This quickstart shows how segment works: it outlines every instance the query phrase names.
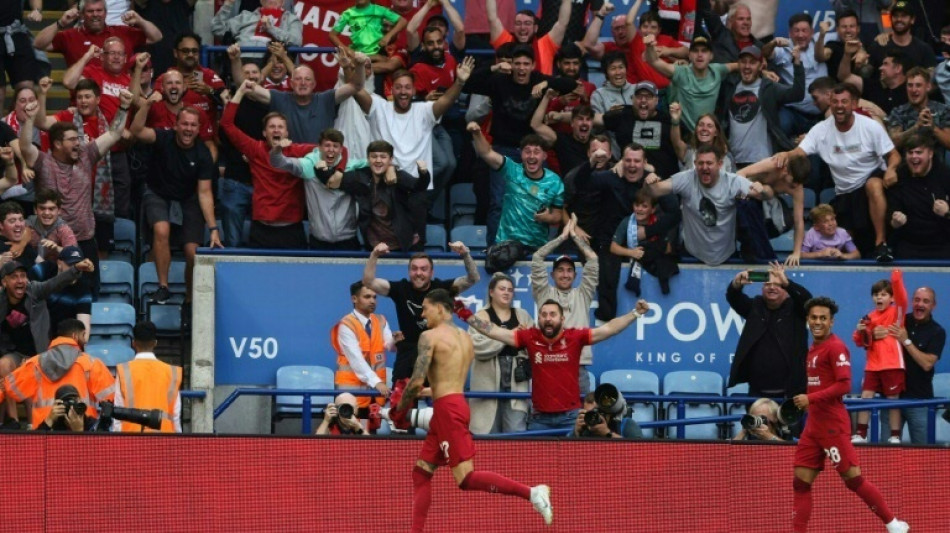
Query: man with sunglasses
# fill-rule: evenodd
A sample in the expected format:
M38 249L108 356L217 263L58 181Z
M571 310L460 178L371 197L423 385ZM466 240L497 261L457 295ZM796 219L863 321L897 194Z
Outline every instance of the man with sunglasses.
M707 265L716 266L728 260L736 251L736 214L739 200L748 197L759 199L762 192L761 184L752 182L737 174L722 171L722 160L724 155L718 147L706 143L696 150L694 168L674 175L669 179L661 181L654 173L646 178L649 193L656 198L672 193L679 194L681 201L684 243L686 251Z

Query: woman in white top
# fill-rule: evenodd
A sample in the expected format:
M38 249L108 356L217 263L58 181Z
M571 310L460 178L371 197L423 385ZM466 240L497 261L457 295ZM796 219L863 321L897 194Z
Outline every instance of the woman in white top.
M670 105L669 112L673 126L670 130L670 139L680 164L680 171L693 170L696 148L703 144L714 144L725 154L722 164L722 169L727 172L736 173L735 164L729 150L728 144L718 119L711 113L704 114L697 120L696 127L688 142L684 141L678 125L681 117L681 106L675 102Z
M528 373L529 361L526 353L489 338L470 327L469 332L473 340L475 356L472 364L470 391L529 392ZM528 402L524 400L473 399L469 400L471 415L470 430L475 434L519 432L526 429ZM514 292L513 279L502 273L495 273L489 283L488 306L476 313L477 317L505 328L532 327L534 323L531 317L525 310L512 307Z

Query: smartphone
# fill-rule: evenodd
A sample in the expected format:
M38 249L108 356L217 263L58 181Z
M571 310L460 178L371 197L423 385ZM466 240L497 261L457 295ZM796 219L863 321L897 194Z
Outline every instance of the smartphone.
M750 271L748 275L750 282L768 282L770 278L769 272L765 271Z

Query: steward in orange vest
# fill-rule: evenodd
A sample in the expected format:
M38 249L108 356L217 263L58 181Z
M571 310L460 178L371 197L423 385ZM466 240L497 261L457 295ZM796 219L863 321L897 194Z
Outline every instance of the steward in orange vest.
M386 360L385 351L393 349L393 336L384 316L374 314L376 307L376 293L358 281L351 286L351 298L354 308L353 312L345 316L331 329L331 343L337 355L337 369L335 375L335 384L338 389L374 388L381 394L375 401L382 406L389 395L389 389L386 383ZM358 396L357 401L360 412L360 418L366 418L366 411L372 400L367 396Z
M17 403L32 399L32 426L37 429L46 420L55 402L56 389L68 383L77 389L80 400L88 406L86 416L97 419L99 402L113 400L115 385L113 377L103 362L90 356L82 351L86 338L85 324L76 319L65 319L58 326L57 337L51 341L48 350L31 358L4 379L0 393L0 401L5 397L13 398Z
M160 431L165 433L182 432L180 416L181 408L180 389L182 381L182 367L167 364L157 359L154 354L157 338L155 325L150 320L137 323L133 330L133 346L136 352L135 360L117 365L117 379L118 388L115 398L116 406L147 410L158 409L162 412L162 426ZM133 432L142 432L142 425L114 419L112 431ZM155 430L145 428L144 432L154 432Z

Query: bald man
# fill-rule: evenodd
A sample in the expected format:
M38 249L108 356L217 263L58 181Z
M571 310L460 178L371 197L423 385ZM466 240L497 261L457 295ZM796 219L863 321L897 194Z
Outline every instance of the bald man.
M320 425L316 431L315 435L364 435L366 433L360 421L356 416L357 404L357 399L353 394L345 392L336 396L333 403L328 404L324 412L324 417ZM350 416L346 417L340 417L340 410L348 410ZM349 406L349 410L348 408L342 406Z

